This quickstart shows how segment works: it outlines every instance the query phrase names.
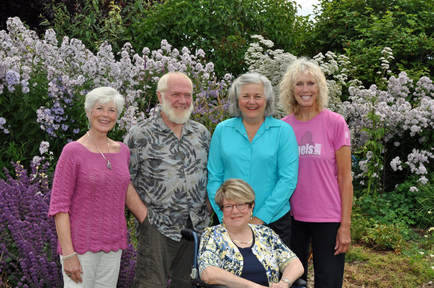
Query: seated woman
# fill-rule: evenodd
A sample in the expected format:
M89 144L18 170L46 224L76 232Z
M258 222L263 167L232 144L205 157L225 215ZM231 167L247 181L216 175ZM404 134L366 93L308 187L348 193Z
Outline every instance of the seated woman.
M274 287L289 288L295 280L302 275L304 270L302 264L292 251L281 241L279 237L271 228L261 225L249 224L254 207L255 195L250 185L240 179L227 179L218 190L214 200L223 212L222 224L207 228L202 235L199 253L199 265L200 277L205 283L223 285L227 287Z

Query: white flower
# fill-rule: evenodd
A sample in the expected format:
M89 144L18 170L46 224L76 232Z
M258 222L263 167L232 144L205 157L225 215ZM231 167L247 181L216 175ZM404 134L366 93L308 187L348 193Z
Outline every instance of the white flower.
M49 142L44 141L43 140L40 144L39 150L41 155L46 154L44 153L48 152L48 150L50 146Z

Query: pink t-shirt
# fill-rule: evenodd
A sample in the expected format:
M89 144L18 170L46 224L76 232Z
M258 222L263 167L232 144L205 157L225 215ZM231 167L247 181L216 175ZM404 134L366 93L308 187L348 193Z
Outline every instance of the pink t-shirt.
M291 204L291 210L295 220L306 222L341 222L341 200L337 178L337 168L335 152L343 146L350 146L350 133L347 124L342 116L324 108L320 113L311 120L305 122L297 120L294 115L289 115L281 119L290 124L295 132L299 148L299 169L297 186L290 200Z
M106 162L100 153L94 153L78 142L71 142L64 147L56 167L51 194L50 205L48 214L52 216L60 212L69 212L71 227L71 236L74 250L80 254L89 251L93 252L102 251L108 252L127 248L127 230L125 214L125 201L127 188L130 181L129 166L130 153L128 147L121 142L119 153L105 153L105 157L110 161L112 166L111 170L106 167ZM57 251L61 253L60 244Z

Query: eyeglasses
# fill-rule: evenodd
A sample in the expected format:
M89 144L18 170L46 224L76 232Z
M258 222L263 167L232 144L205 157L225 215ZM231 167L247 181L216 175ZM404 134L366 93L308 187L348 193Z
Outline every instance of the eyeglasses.
M222 206L222 210L225 212L229 212L233 211L234 206L235 207L241 212L243 212L247 210L251 205L251 203L241 203L239 204L235 204L229 205L231 204L224 205Z

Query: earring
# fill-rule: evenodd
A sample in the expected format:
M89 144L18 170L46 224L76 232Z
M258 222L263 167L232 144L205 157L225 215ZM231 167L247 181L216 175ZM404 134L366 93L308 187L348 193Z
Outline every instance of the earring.
M253 219L253 211L251 211L251 215L250 219Z

